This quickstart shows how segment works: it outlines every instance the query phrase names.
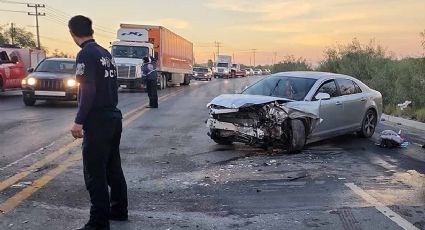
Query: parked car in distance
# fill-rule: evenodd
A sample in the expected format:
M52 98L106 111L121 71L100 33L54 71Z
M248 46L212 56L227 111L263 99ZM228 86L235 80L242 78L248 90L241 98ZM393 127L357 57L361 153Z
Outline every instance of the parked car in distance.
M371 137L374 133L382 113L382 97L381 93L370 88L359 80L346 75L320 72L282 72L270 76L261 80L247 88L240 94L232 94L222 95L212 100L208 105L210 109L210 117L207 122L207 126L210 130L209 135L214 141L220 144L230 144L234 142L239 142L258 147L275 147L287 149L290 153L302 150L307 141L312 142L347 133L356 132L363 137Z
M253 76L254 74L254 70L250 68L246 68L248 69L244 69L246 73L246 76Z
M206 67L194 67L193 70L193 78L196 80L205 80L210 81L212 78L213 74L211 69Z
M270 74L270 70L266 69L262 69L262 75L269 75Z
M262 70L260 69L255 69L254 71L254 75L262 75Z
M76 63L75 59L65 58L47 58L40 62L36 68L27 70L30 74L22 80L21 84L24 104L28 106L33 106L37 100L48 100L71 101L77 101L78 85L76 81Z

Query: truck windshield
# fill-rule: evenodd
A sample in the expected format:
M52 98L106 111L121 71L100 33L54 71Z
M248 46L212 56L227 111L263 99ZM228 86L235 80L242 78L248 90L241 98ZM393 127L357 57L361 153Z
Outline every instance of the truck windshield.
M134 46L114 45L112 48L112 55L113 57L122 58L130 58L141 59L144 57L149 56L149 49L148 47Z
M58 73L75 74L76 70L76 65L74 61L51 60L50 60L47 59L40 63L35 70L35 72L43 72Z
M227 63L219 63L218 62L217 67L226 67L226 68L230 65Z

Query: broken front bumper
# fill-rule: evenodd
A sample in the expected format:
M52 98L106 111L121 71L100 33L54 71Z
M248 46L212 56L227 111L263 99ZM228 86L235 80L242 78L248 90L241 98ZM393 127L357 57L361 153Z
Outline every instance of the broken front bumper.
M263 130L257 128L257 129L250 127L243 127L237 126L234 124L226 122L222 122L212 118L211 118L207 120L207 127L211 129L217 130L221 130L230 131L237 133L260 139L264 139L264 131L261 131Z

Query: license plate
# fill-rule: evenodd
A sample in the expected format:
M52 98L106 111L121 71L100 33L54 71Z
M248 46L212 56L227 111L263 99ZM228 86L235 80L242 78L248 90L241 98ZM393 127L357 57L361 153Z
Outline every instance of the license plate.
M66 93L65 92L57 91L35 91L35 95L38 96L66 96Z
M120 88L127 88L127 85L120 85Z

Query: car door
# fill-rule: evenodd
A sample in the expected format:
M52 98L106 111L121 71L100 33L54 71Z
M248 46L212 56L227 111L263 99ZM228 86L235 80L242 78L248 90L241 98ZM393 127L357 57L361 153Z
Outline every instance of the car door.
M315 94L313 98L319 93L327 93L332 97L328 100L321 100L320 103L319 117L323 120L322 121L313 133L312 137L321 139L322 138L333 135L340 131L342 118L344 111L343 105L335 80L328 80L321 84L321 85Z
M357 129L360 126L364 116L366 104L366 99L361 91L360 87L351 79L337 79L336 81L340 90L341 95L341 99L344 106L344 115L341 120L343 129L348 131Z

